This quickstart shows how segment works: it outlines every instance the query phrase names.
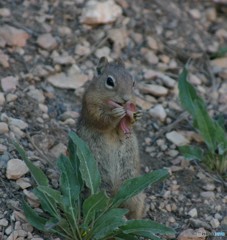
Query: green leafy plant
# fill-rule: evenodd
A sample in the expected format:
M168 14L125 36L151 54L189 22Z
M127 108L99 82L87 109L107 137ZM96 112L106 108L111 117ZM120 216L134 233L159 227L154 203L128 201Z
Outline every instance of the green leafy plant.
M129 210L120 208L119 207L123 202L141 192L144 188L161 180L168 176L167 170L157 170L140 177L125 181L117 193L113 198L109 198L105 192L100 189L101 178L95 161L87 145L75 133L70 132L69 136L68 151L68 156L61 155L57 161L57 165L60 172L59 190L53 189L49 184L48 179L43 172L30 161L21 147L17 144L14 145L27 165L37 185L33 191L40 201L42 213L38 212L34 209L25 201L23 201L23 209L27 219L34 227L41 231L55 234L63 239L70 240L109 239L128 240L139 239L144 236L147 239L161 239L156 235L171 235L175 233L172 229L151 220L127 220L125 215ZM89 193L85 193L85 185Z
M217 172L226 176L227 172L227 136L223 125L220 119L216 120L212 119L209 115L205 104L203 100L196 92L195 88L187 81L188 71L186 66L183 71L179 77L179 95L182 106L191 114L193 121L193 125L199 133L203 139L206 145L205 149L195 146L184 146L180 147L181 153L189 160L200 160L208 166L212 170L216 170Z

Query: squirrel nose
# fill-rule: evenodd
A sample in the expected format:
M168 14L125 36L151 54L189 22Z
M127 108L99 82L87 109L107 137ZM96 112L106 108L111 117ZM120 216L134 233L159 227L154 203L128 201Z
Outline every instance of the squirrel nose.
M122 99L126 102L125 103L129 101L130 99L131 101L131 96L127 95L124 95Z

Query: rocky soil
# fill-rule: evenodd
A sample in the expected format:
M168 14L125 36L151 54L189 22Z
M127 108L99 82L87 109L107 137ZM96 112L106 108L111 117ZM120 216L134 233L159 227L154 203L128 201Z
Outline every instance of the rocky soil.
M98 59L103 55L112 60L121 57L137 82L137 105L143 112L143 118L136 126L139 141L143 173L162 168L168 168L171 175L166 181L147 190L147 217L172 227L176 230L176 236L179 240L194 239L226 239L226 237L214 237L215 232L224 232L227 236L227 203L226 184L217 174L210 172L199 163L186 161L179 153L178 146L190 143L201 144L202 140L193 130L190 118L182 109L179 103L177 83L179 74L185 64L189 63L190 73L189 80L206 100L211 115L227 114L227 55L214 58L214 54L222 47L227 47L227 4L225 0L209 0L205 1L187 0L170 0L167 4L165 0L141 1L132 0L98 1L92 6L90 1L80 0L14 0L5 0L0 2L0 239L15 240L30 239L34 240L49 239L60 239L53 236L45 235L35 230L26 220L21 208L21 201L24 196L33 206L38 207L37 200L31 191L34 184L26 166L20 159L11 142L16 138L22 145L33 162L45 170L53 185L57 186L58 175L56 171L55 162L57 156L66 149L68 131L75 128L81 105L81 97L88 81L92 79Z

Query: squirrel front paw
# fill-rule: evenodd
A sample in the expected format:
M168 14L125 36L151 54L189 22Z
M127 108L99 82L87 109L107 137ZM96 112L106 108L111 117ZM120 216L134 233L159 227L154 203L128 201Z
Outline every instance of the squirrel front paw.
M142 116L142 112L140 111L136 111L138 112L133 113L133 117L132 122L133 123L139 120L139 118L140 120Z
M114 108L111 112L112 116L117 118L122 119L126 114L125 109L122 107L116 107L118 108Z

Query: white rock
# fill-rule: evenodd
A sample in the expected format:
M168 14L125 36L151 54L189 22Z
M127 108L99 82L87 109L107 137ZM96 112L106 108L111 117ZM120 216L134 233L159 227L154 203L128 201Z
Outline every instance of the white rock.
M7 147L5 145L1 144L0 145L0 154L3 154L7 149Z
M208 191L204 192L202 192L200 193L201 197L208 199L213 198L211 199L215 198L215 196L214 192Z
M8 179L12 179L14 180L18 179L27 173L29 170L25 163L23 163L25 162L19 159L12 159L8 161L7 166L6 175Z
M19 97L15 94L9 93L8 95L7 93L6 99L7 103L10 102L16 101L15 100Z
M0 226L6 227L7 225L8 227L8 220L4 218L2 219L0 219Z
M109 56L111 51L109 47L105 46L101 48L96 50L95 55L97 58L101 58L103 56L108 57Z
M171 131L173 132L170 132L166 134L166 138L177 146L180 146L189 144L189 140L184 137L184 136L177 132L175 131Z
M11 13L10 9L6 8L0 8L0 16L3 17L8 17L12 14Z
M8 133L9 129L8 126L9 125L3 122L0 122L0 134Z
M161 104L156 105L154 108L153 108L149 110L149 114L153 117L163 122L164 121L165 121L167 115L165 111L165 110Z
M30 204L30 205L34 207L38 207L40 205L39 200L34 193L25 189L24 188L23 192L26 196L28 201Z
M36 100L40 103L43 103L45 100L45 98L43 94L43 91L42 91L38 89L32 89L26 94L32 98Z
M28 178L19 178L16 182L17 186L18 185L23 189L25 189L31 186L30 179Z
M9 76L8 77L2 78L1 81L2 90L5 92L14 92L16 89L18 83L18 79L17 77Z
M189 214L192 218L196 218L198 215L197 209L195 208L191 209L188 213L188 216Z
M3 92L0 92L0 106L3 106L5 102L5 97Z
M166 96L168 93L168 89L162 86L153 84L141 84L139 87L141 91L142 92L146 94L151 94L151 95L159 97L160 96Z
M210 223L213 229L214 228L218 228L220 225L220 221L219 223L218 219L213 218L210 222Z
M83 8L81 20L82 23L90 25L103 24L113 22L122 15L122 10L120 6L116 4L115 3L113 0L111 0L101 1L103 2L91 0L90 1L89 0L84 8Z
M144 56L148 63L153 64L157 64L159 61L158 57L151 51L147 51Z
M25 133L19 128L13 125L11 126L10 127L11 132L13 132L16 138L19 139L20 139L25 137Z
M86 75L78 73L73 75L66 75L66 74L62 72L52 76L48 77L47 81L53 85L53 86L64 89L77 89L85 84L85 83L88 79L88 77Z
M22 120L20 119L12 118L10 117L9 119L9 123L10 127L14 126L22 130L26 129L28 126L28 124Z
M38 37L37 42L40 47L47 50L51 50L55 48L56 48L57 44L57 42L55 38L49 33L45 33L47 34L43 34Z
M149 47L153 50L158 50L158 46L157 42L153 37L149 36L147 38L147 43Z
M215 185L211 183L208 183L202 187L203 189L209 191L213 191L215 189Z
M62 143L58 143L58 144L54 146L54 147L50 149L51 154L57 158L61 155L59 154L65 154L67 149L67 147Z
M200 19L201 15L200 11L197 9L193 9L189 10L190 15L195 19Z

